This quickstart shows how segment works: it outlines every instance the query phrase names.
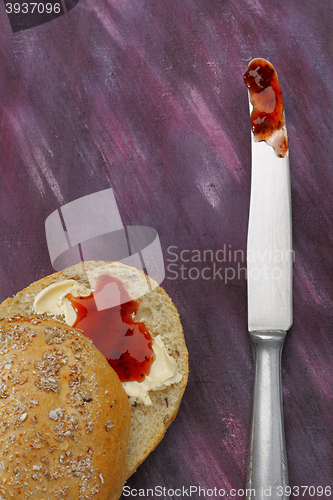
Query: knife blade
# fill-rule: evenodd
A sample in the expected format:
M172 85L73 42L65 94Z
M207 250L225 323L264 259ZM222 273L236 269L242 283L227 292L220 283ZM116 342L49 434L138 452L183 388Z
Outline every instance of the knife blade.
M262 59L254 59L250 63L244 78L248 87L251 116L251 147L252 151L251 188L248 232L247 251L248 326L254 355L254 382L250 445L246 487L247 500L257 499L286 500L289 498L287 463L285 445L282 403L281 376L281 354L286 333L292 325L292 268L293 260L291 210L290 175L287 134L284 118L282 95L275 69L269 62Z
M288 331L292 324L292 265L293 257L291 231L291 209L289 163L289 155L279 158L271 147L264 142L255 142L252 137L252 170L250 207L247 246L248 308L248 328L250 332L255 331L277 330Z

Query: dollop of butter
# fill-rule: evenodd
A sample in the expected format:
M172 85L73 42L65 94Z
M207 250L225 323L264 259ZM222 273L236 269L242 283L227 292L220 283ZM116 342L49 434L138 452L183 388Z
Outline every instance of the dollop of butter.
M175 361L167 352L161 336L157 335L155 338L152 346L155 354L155 359L151 367L149 375L140 383L136 381L124 382L123 385L126 392L129 396L135 398L138 402L142 402L146 405L151 405L152 403L148 393L149 391L163 389L172 384L177 383L181 380L182 376L178 371L177 365Z
M91 291L76 281L74 280L63 280L50 285L37 294L34 301L34 309L37 314L43 314L64 315L66 323L72 327L76 320L76 313L70 302L65 296L70 293L75 297L86 296L90 295Z
M122 384L127 395L135 400L148 406L152 404L148 392L162 389L172 384L177 383L182 379L182 375L178 372L178 368L176 362L168 353L164 344L161 336L157 335L153 340L152 346L155 354L155 358L152 364L149 375L140 383L136 381L124 382ZM50 285L37 294L34 301L34 309L37 314L64 315L66 323L72 327L76 320L76 313L70 302L65 296L70 293L76 297L90 295L92 291L74 280L69 279L57 282Z

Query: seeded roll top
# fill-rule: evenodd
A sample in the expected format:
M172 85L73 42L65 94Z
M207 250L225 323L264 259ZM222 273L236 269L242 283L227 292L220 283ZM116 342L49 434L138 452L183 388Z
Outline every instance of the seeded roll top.
M121 494L127 467L126 449L129 437L130 419L130 409L127 397L117 376L101 353L94 347L93 343L78 331L55 320L35 317L0 320L0 498L44 500L117 500Z

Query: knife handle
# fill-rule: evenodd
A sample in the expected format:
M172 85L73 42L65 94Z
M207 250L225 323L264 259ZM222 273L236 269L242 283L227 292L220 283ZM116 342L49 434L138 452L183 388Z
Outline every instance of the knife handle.
M254 388L250 444L246 486L247 500L288 500L290 496L285 493L288 485L288 477L283 418L281 375L281 355L286 332L282 331L266 332L250 332L251 341L254 355L255 372L254 377Z

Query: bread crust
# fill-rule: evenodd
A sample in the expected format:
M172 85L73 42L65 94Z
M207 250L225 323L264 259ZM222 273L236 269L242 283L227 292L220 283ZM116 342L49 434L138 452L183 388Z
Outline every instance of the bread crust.
M127 478L131 475L163 438L166 430L174 419L178 411L188 378L188 353L178 312L171 299L165 291L153 280L140 271L118 262L86 261L48 276L32 284L13 297L6 299L0 306L0 317L10 317L14 315L29 315L34 313L33 306L35 296L43 289L56 282L73 278L83 285L89 288L90 284L87 274L88 271L91 282L95 283L99 275L108 274L121 280L131 297L135 299L141 298L137 313L137 320L145 323L152 337L161 335L168 352L175 360L182 377L181 381L164 389L150 392L152 406L147 406L131 401L131 426L128 447L128 465L126 474ZM64 321L64 317L59 315L58 320Z
M117 500L121 494L127 465L126 449L129 437L130 419L130 409L127 397L117 376L104 357L82 333L53 319L36 316L32 317L5 319L0 321L0 463L1 470L0 485L0 498L51 500Z

